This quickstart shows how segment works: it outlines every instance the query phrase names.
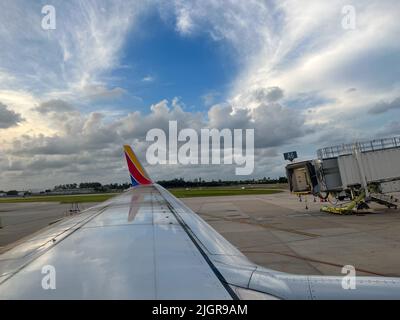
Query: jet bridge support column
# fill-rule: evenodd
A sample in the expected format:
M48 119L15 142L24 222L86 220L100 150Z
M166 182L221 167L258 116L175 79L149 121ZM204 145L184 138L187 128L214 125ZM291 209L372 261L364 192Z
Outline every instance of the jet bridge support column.
M353 154L357 162L357 164L359 171L361 179L361 185L363 189L365 192L365 196L368 200L369 196L368 185L367 183L365 171L363 163L362 156L359 144L358 143L354 145Z

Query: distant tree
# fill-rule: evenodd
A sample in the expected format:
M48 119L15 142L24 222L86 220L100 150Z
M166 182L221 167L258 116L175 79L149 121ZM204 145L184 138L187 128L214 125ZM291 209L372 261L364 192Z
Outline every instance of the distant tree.
M181 188L202 187L206 187L229 186L235 186L243 184L273 184L281 182L282 183L286 183L287 179L283 177L278 179L273 179L264 177L264 178L256 180L256 179L229 181L218 180L206 181L198 179L194 179L194 181L185 181L183 178L170 180L158 181L159 184L166 188Z
M106 191L111 191L116 190L116 191L128 189L131 185L130 183L125 183L121 184L115 183L111 183L113 184L109 184L103 185L103 189Z
M80 183L79 186L80 189L86 189L90 188L95 189L100 189L102 188L102 184L98 182L88 182L86 183Z
M17 196L18 195L18 191L14 190L11 190L7 192L7 195L10 196Z

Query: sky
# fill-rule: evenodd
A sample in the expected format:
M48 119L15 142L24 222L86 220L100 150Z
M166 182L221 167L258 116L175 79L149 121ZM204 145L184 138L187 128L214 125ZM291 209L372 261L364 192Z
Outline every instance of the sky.
M179 178L226 179L277 177L285 175L283 152L297 150L301 160L315 158L317 149L338 144L400 135L400 2L396 0L334 0L330 1L310 0L246 0L134 0L58 1L0 0L0 190L48 188L58 184L91 181L105 183L129 181L124 162L122 144L131 143L143 163L148 144L145 140L147 132L154 128L167 128L169 121L176 120L179 128L255 129L255 171L250 177L235 177L235 165L167 165L147 166L149 174L156 180ZM56 15L55 29L42 29L42 8L46 5L54 6ZM343 23L350 13L343 8L350 5L354 8L355 18L353 27Z

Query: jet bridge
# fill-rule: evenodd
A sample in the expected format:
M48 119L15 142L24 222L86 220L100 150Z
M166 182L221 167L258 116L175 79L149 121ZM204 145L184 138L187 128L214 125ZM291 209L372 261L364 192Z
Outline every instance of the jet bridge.
M383 139L339 145L318 150L318 159L289 164L286 168L291 192L302 193L306 192L324 198L332 195L340 200L347 198L352 201L344 212L351 211L355 208L367 207L366 202L373 201L391 207L397 207L398 201L392 196L386 196L390 193L400 192L400 137ZM306 184L303 177L306 177Z

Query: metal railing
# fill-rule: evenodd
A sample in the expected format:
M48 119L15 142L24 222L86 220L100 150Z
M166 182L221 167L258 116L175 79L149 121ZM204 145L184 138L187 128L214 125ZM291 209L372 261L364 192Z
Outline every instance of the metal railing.
M391 138L379 139L366 142L355 142L357 143L339 145L320 149L317 152L318 157L320 160L338 157L338 156L349 155L353 153L354 148L358 148L362 152L376 151L395 148L400 148L400 137Z

